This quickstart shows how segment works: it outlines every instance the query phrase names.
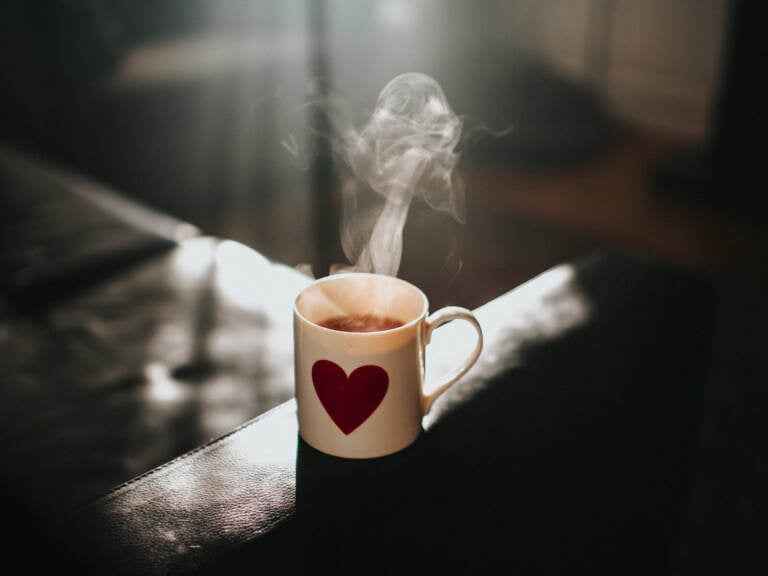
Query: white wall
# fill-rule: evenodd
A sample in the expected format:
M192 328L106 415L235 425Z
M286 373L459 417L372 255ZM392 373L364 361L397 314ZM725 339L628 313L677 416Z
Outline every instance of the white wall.
M694 139L706 138L710 125L710 114L718 84L727 12L727 0L530 0L508 4L505 13L512 35L566 74L593 83L619 116L642 125Z

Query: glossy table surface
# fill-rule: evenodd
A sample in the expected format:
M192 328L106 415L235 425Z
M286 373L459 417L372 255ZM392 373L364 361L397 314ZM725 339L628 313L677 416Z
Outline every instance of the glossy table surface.
M73 535L88 542L86 561L111 572L140 573L249 572L254 569L293 572L319 567L344 572L402 573L414 570L481 571L503 565L507 570L554 570L560 573L618 570L625 573L665 573L673 570L676 537L682 515L697 400L704 376L712 323L711 293L697 279L659 265L614 255L598 255L580 263L555 268L476 310L487 339L481 360L464 379L439 400L424 421L424 433L411 448L388 458L357 461L327 457L299 440L292 399L225 436L113 490L66 521ZM432 374L440 372L473 340L461 325L450 325L437 332L428 352ZM271 374L289 388L293 376L288 353ZM291 333L273 324L268 341L277 348Z

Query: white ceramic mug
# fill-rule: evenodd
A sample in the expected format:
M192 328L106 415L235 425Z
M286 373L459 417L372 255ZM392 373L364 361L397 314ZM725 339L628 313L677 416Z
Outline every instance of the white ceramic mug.
M420 435L422 418L430 409L435 399L462 376L476 361L482 349L482 333L479 323L468 309L448 306L428 316L428 301L423 292L406 281L388 276L360 273L346 273L320 278L300 293L294 306L295 382L300 436L312 447L331 455L350 458L379 457L399 451L411 444ZM429 394L424 393L425 349L435 328L453 319L465 320L475 327L477 338L472 350L440 383L432 386ZM348 331L328 321L339 318L356 319L365 324L373 318L386 318L399 322L399 326L369 331Z

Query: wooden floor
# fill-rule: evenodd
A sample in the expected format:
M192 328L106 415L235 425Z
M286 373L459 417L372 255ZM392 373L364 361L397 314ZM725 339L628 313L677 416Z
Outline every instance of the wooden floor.
M707 209L700 205L667 199L654 188L651 173L655 164L682 145L671 138L635 131L590 164L557 174L534 174L497 169L482 170L473 175L473 193L479 201L493 209L546 222L553 226L593 237L607 243L666 259L710 273L719 274L746 264L759 240L765 242L767 234L754 224Z

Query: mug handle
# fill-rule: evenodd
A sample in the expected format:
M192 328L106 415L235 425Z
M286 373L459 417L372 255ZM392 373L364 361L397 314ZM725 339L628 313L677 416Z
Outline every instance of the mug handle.
M474 350L463 362L448 372L441 383L428 395L423 396L423 413L428 414L434 401L462 376L466 373L479 357L483 346L483 337L481 328L479 323L471 311L465 308L454 306L448 306L437 311L428 317L425 322L424 346L428 345L431 339L431 335L434 330L446 322L456 319L466 320L476 329L477 338Z

